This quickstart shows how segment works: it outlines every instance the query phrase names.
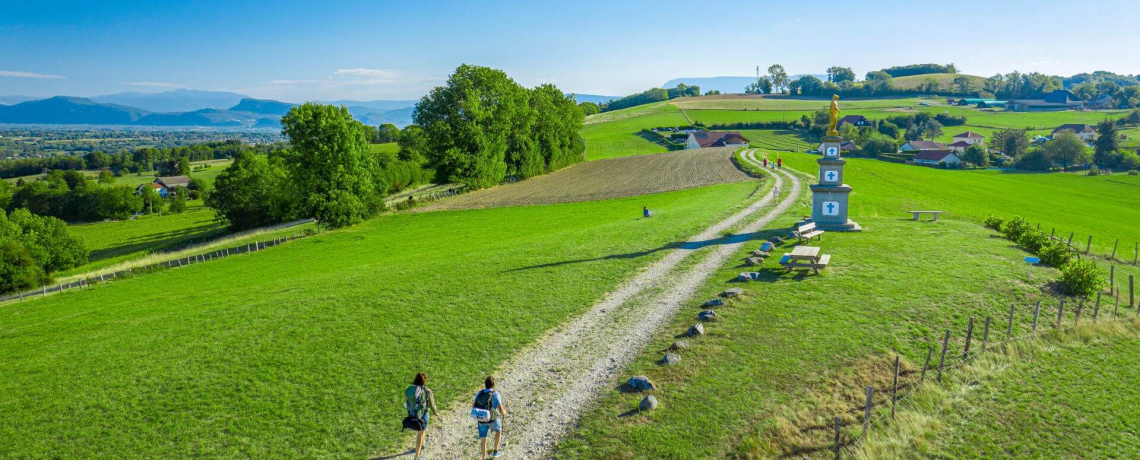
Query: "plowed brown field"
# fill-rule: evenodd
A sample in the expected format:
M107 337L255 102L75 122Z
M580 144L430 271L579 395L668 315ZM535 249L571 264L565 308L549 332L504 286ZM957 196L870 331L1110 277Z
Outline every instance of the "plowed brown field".
M450 210L587 201L642 195L723 183L746 181L752 179L737 167L732 158L735 148L707 148L696 150L684 150L658 154L609 159L583 163L548 174L517 182L442 200L419 209L419 211Z

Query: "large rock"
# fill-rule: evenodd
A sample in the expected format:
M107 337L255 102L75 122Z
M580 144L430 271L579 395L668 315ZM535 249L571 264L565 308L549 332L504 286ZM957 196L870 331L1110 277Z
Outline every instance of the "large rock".
M639 410L644 411L648 411L656 409L658 407L658 403L656 399L653 395L647 395L639 404Z
M743 294L744 290L738 287L732 287L734 288L729 288L724 291L720 294L721 297L730 298L738 297Z
M669 348L670 350L677 351L688 349L690 345L687 341L683 340L676 340Z
M704 324L698 323L689 328L687 332L688 336L695 336L702 335L705 333L703 325Z
M650 391L655 389L655 385L645 376L636 376L630 378L627 383L630 389L636 391Z
M661 364L668 365L674 365L678 363L681 359L680 355L673 353L668 353L661 359Z
M763 259L759 257L749 257L745 259L745 265L748 266L755 266L760 265L763 261Z
M706 310L698 313L698 319L701 321L716 321L718 317L715 311L711 310Z
M714 298L715 299L710 299L705 302L701 307L708 308L723 306L724 302L720 299Z
M737 281L742 282L746 282L751 281L753 280L752 275L748 272L741 272L736 279Z
M764 252L767 252L772 250L775 248L775 244L771 242L766 242L761 244L760 250Z
M764 250L757 249L757 250L752 251L751 255L755 257L764 258L765 258L769 257L770 253Z

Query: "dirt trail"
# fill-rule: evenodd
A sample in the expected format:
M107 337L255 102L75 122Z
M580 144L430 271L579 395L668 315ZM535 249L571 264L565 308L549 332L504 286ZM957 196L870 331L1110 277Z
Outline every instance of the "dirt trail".
M758 231L782 214L801 193L800 181L792 174L779 171L772 174L782 191L786 179L791 181L791 193L776 205L770 192L733 215L709 227L646 268L600 300L587 312L550 332L497 369L498 386L509 414L504 420L505 459L534 459L548 456L557 441L573 430L582 411L603 391L612 391L618 376L661 327L683 306L699 301L692 297L711 274L721 267L749 239L745 237L723 238L723 232L733 229L738 236ZM470 404L467 397L461 397L429 431L429 444L424 453L424 459L478 458L474 422L469 418ZM679 263L706 246L695 265L679 268ZM753 150L745 152L745 158L756 163Z

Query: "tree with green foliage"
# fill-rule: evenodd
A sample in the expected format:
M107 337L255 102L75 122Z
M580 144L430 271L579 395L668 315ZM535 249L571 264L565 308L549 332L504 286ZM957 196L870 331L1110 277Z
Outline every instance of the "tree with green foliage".
M958 75L952 80L952 84L959 93L966 93L970 92L971 86L971 82L969 78L963 75Z
M1003 129L993 133L988 141L990 149L997 151L1011 158L1016 159L1025 154L1028 150L1030 141L1026 130L1018 129Z
M28 290L50 282L50 279L23 245L7 239L0 239L0 293L4 293ZM5 211L0 210L0 215Z
M1052 168L1053 163L1046 151L1042 148L1037 148L1016 158L1015 167L1020 170L1035 171L1047 171Z
M185 193L173 193L171 196L170 203L168 206L168 211L175 214L180 214L184 212L186 208L186 200Z
M218 175L214 182L214 190L206 196L205 204L214 211L218 219L228 221L231 228L235 230L242 230L280 223L297 217L296 208L304 200L303 193L294 193L285 165L284 155L276 155L270 156L248 152L243 152L238 154L230 166Z
M399 148L398 158L403 161L413 161L420 164L424 164L427 160L427 139L423 129L417 125L410 125L404 128L398 141Z
M193 177L189 179L188 188L188 194L187 198L194 199L199 199L209 192L210 187L210 183L199 177Z
M139 195L142 200L144 208L149 215L155 212L155 205L157 202L159 210L161 210L160 196L156 189L152 187L148 184L143 186L139 191Z
M13 186L6 181L0 181L0 210L4 210L8 208L9 204L11 203Z
M100 187L93 192L98 196L94 201L95 212L94 217L102 219L108 219L125 220L143 208L144 202L143 198L136 194L133 188L123 185ZM148 186L143 188L154 190Z
M398 141L400 134L400 129L395 125L390 123L386 123L379 126L375 136L372 140L373 143L389 143Z
M1073 132L1066 130L1058 133L1054 135L1052 140L1044 144L1042 149L1050 160L1055 163L1067 168L1072 165L1077 165L1089 162L1091 159L1084 141Z
M378 166L368 153L368 141L362 124L355 120L346 108L314 103L305 103L291 109L282 119L282 132L289 140L292 150L286 157L289 176L298 194L298 205L303 215L310 216L329 228L339 228L357 223L384 209L382 192L388 188L378 173Z
M579 104L579 107L582 111L585 116L587 116L599 113L601 111L599 107L596 103L590 102L584 102Z
M964 149L962 160L977 167L985 167L989 165L989 156L984 147L979 144L971 144Z
M98 178L98 183L102 185L111 185L115 183L115 175L110 171L105 169L100 172Z
M545 84L537 87L530 91L529 104L536 117L533 129L530 133L533 137L539 153L544 163L544 171L552 171L584 160L585 143L580 134L583 126L584 115L571 97L566 97L555 85Z
M53 217L38 216L25 209L16 209L5 217L0 212L0 227L8 226L8 230L0 230L6 236L0 240L11 239L22 245L48 274L68 269L87 263L89 254L82 240L71 235L65 222ZM18 230L18 234L13 234L13 229Z
M838 84L845 81L854 82L856 76L852 69L848 67L833 66L828 68L826 72L828 77L828 81L834 83Z
M1106 118L1097 125L1097 137L1095 141L1094 163L1101 167L1111 167L1111 163L1114 153L1119 149L1119 136L1116 123Z
M919 126L920 137L926 138L932 141L936 138L943 135L943 126L939 121L931 119L926 121Z
M184 156L177 159L177 169L178 175L189 175L191 171L190 160Z
M787 91L788 84L790 80L783 66L779 64L774 64L767 69L768 73L768 77L772 86L775 90L783 93Z

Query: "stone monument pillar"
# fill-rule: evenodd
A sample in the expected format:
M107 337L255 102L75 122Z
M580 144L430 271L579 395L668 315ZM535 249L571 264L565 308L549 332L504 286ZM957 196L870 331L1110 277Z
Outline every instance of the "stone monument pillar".
M817 161L819 165L819 182L810 186L812 193L812 220L818 229L829 231L839 231L858 232L862 230L860 225L848 218L849 208L849 195L853 188L843 182L843 173L846 160L842 159L840 147L843 141L836 130L839 110L837 103L838 96L834 96L831 104L829 133L822 139L823 157Z

